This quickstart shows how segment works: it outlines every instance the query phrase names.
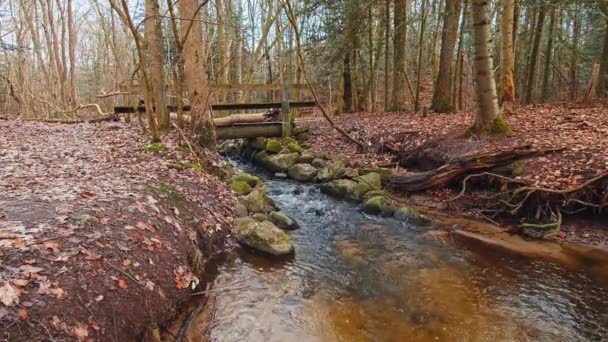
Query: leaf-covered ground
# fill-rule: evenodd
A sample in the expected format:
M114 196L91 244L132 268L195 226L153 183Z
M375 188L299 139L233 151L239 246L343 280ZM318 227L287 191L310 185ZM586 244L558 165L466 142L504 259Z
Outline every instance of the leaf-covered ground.
M190 289L200 282L197 275L208 256L222 248L233 218L234 197L221 179L202 171L208 168L222 169L224 161L211 155L204 166L186 148L178 147L176 136L170 135L164 140L159 152L156 145L146 151L146 136L134 127L117 123L67 125L0 120L0 261L0 339L30 341L99 338L103 340L131 340L144 330L172 317L176 304L189 298Z
M608 103L599 101L592 104L552 104L518 107L518 114L507 119L513 130L512 136L467 137L463 134L473 121L474 111L446 114L438 114L430 112L425 117L420 113L409 112L399 113L362 113L346 114L336 117L337 124L370 147L364 152L334 131L321 116L304 117L297 120L297 125L312 127L311 144L314 149L333 154L344 154L351 160L366 166L381 166L391 164L394 156L389 150L413 150L432 141L438 141L439 150L448 159L479 152L497 150L505 150L518 145L529 144L538 149L564 148L558 152L524 161L523 175L515 177L534 186L556 189L573 189L599 174L608 171ZM608 245L607 234L596 235L597 229L586 230L582 228L572 232L565 227L567 234L572 234L572 238L594 243ZM452 196L442 188L430 193L436 203ZM398 173L414 171L399 169Z

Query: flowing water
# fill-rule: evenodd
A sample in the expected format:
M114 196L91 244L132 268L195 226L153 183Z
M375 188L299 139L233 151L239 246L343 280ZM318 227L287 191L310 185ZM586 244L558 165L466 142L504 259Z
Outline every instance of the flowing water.
M203 340L220 341L549 341L608 341L608 285L594 279L585 273L568 270L554 263L515 256L489 249L470 248L429 227L424 228L361 214L355 205L334 200L320 193L318 186L271 178L266 180L267 191L279 207L297 220L302 228L290 233L296 245L296 255L290 260L275 261L241 250L220 265L206 309L197 321L200 329L206 331Z

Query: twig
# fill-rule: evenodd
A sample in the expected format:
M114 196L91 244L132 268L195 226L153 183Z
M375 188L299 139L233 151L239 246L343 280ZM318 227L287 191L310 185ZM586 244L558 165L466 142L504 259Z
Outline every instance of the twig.
M41 321L37 320L32 320L34 321L44 328L51 342L54 342L55 340L51 334L50 331Z
M137 284L143 287L145 287L145 285L143 284L132 276L132 275L122 270L116 266L105 260L104 259L104 263L113 268Z

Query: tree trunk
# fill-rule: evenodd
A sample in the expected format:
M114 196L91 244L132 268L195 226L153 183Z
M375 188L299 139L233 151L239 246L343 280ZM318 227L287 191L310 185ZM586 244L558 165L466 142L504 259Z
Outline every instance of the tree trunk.
M601 56L600 67L597 92L599 97L608 97L608 0L598 0L598 4L600 8L606 19L606 28L604 36L603 48Z
M572 52L571 58L570 73L570 97L572 101L576 101L577 97L578 89L577 83L578 71L578 63L579 55L578 51L579 47L580 29L580 17L579 13L580 7L577 1L573 22Z
M229 84L230 54L232 38L230 40L227 34L229 13L228 9L232 6L228 3L224 6L225 1L229 2L231 0L216 0L217 22L218 22L217 29L217 36L219 48L218 79L218 83L222 85ZM221 92L219 101L222 103L226 102L227 92Z
M198 0L181 0L179 4L180 16L188 21L182 21L181 38L183 45L184 67L184 72L191 110L191 114L199 130L199 144L206 146L214 146L216 140L209 103L210 95L207 79L206 66L206 57L204 49L204 44L202 28L199 20L201 7Z
M391 0L385 0L385 15L384 19L385 27L385 40L384 38L385 45L384 68L384 112L388 111L389 101L390 101L389 78L389 48L390 26L390 6Z
M501 18L501 66L502 96L502 113L507 116L510 115L515 114L515 97L516 93L515 88L514 71L515 65L513 33L514 27L514 14L515 0L503 0L503 10Z
M422 0L421 13L421 20L420 25L418 53L417 68L417 82L416 87L415 106L414 104L415 111L420 111L420 89L422 65L423 47L424 32L425 28L426 20L426 0Z
M158 120L159 130L167 130L169 127L169 114L166 107L165 94L164 74L163 51L163 42L158 0L145 0L146 11L145 32L146 49L147 51L148 68L150 76L150 81L154 99L154 107Z
M536 82L536 72L541 39L543 31L544 21L546 14L546 6L542 6L538 8L539 12L535 28L535 32L534 39L532 46L531 54L529 63L528 74L528 78L526 91L525 96L525 103L532 103L534 100L534 93Z
M501 133L507 130L504 122L499 116L499 110L494 74L493 60L491 52L491 40L489 14L488 4L487 0L472 0L472 20L473 28L475 79L475 89L478 108L474 124L471 128L471 133L481 134L494 132Z
M437 112L444 113L453 111L451 98L452 82L452 68L454 51L458 30L458 22L462 1L460 0L445 0L445 10L439 66L439 70L436 81L433 96L431 108Z
M556 13L555 8L551 8L549 29L547 37L547 45L545 53L545 61L543 77L542 92L542 101L545 102L548 100L551 95L550 86L551 65L552 61L553 49L554 35L556 20L555 21Z
M397 111L402 111L406 109L406 62L405 58L406 52L407 22L407 12L408 0L395 0L394 11L394 42L393 77L392 102L392 110Z
M344 112L352 112L352 105L353 101L352 96L352 84L350 68L350 53L346 52L344 56L343 67L343 108Z
M455 70L454 75L453 87L452 102L452 107L457 111L462 109L462 101L460 96L462 88L462 77L464 72L463 68L464 62L463 64L464 53L463 55L464 36L464 32L467 26L467 12L468 8L469 0L465 0L462 10L462 18L460 26L459 35L459 41L456 55L457 57Z

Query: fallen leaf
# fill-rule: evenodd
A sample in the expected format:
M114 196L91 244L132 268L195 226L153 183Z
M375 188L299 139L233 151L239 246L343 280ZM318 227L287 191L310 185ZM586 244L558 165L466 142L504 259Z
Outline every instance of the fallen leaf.
M88 191L83 191L79 193L82 198L88 199L92 199L96 197L97 196L93 193Z
M61 288L53 288L49 290L50 293L54 295L59 299L63 298L64 294L64 290Z
M19 304L19 291L7 282L1 287L0 288L0 301L3 305L8 306L14 306L15 304Z
M47 242L45 242L44 245L46 249L49 249L53 251L53 253L55 253L59 252L59 244L55 242L49 241Z
M125 280L121 279L118 279L117 282L118 286L123 289L126 289L128 286Z
M20 309L18 314L20 319L23 321L26 321L28 318L28 312L27 310L22 308L23 309Z

